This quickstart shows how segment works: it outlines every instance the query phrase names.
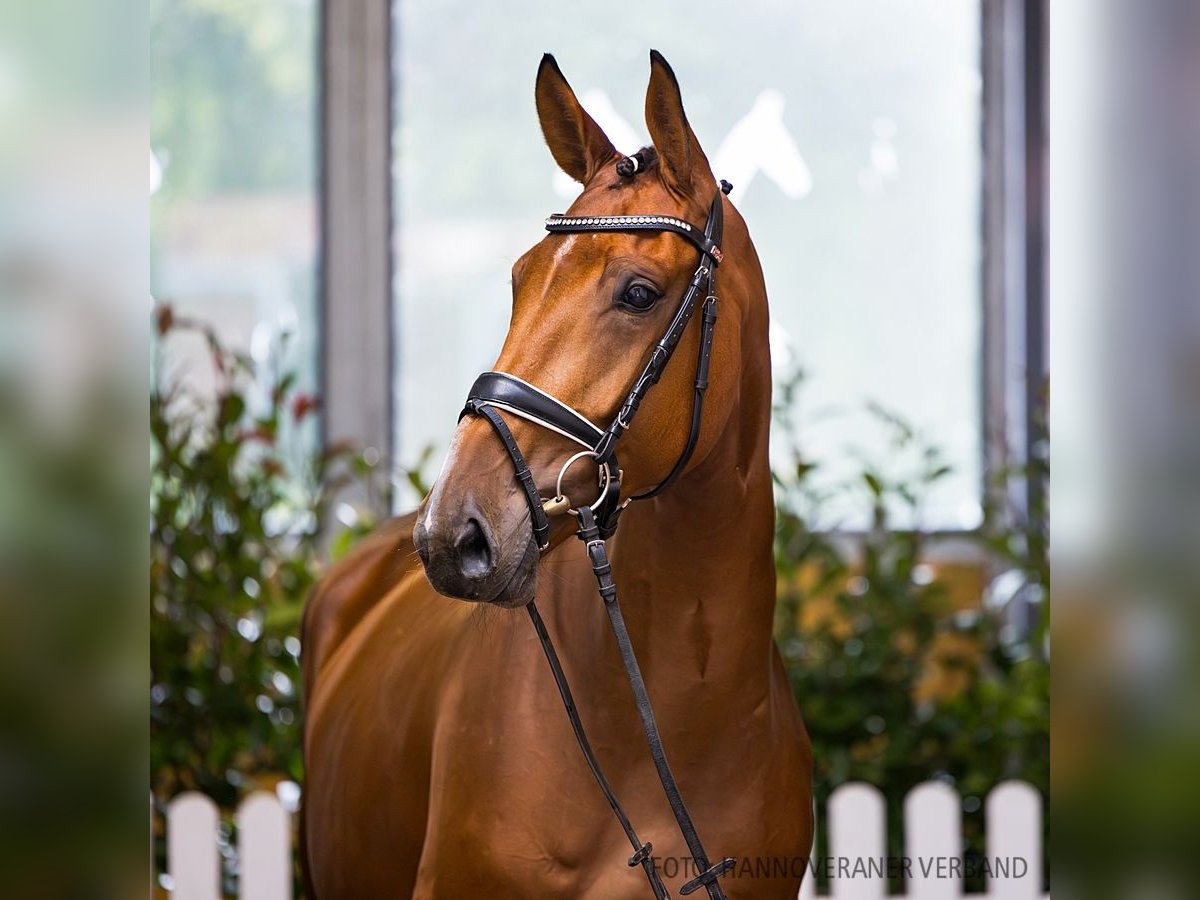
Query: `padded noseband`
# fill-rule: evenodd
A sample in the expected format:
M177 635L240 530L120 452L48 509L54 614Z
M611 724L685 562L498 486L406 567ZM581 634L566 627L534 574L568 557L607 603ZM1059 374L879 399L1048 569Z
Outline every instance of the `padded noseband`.
M606 433L568 405L524 380L505 372L490 371L481 374L472 386L466 406L460 414L460 418L472 414L484 416L499 434L514 462L520 457L519 470L528 468L518 449L514 455L515 440L511 448L504 434L485 410L502 410L567 438L589 450L594 450ZM614 452L604 463L607 487L601 500L593 508L598 520L605 523L604 536L608 537L614 532L620 509L621 472ZM519 477L529 505L539 551L545 551L549 541L549 525L539 535L539 514L544 518L545 504L537 493Z

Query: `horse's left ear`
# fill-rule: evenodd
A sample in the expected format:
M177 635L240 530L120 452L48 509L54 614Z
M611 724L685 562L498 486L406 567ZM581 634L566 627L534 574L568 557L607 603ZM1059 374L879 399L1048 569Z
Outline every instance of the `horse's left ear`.
M664 57L656 50L650 50L651 72L645 103L645 115L647 127L658 156L661 170L668 187L684 195L690 195L695 190L715 184L709 163L686 117L676 76Z

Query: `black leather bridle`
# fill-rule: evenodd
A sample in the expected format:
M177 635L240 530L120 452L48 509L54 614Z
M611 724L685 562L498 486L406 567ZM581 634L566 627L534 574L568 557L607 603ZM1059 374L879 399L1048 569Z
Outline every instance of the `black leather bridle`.
M700 261L669 324L611 423L602 429L562 401L521 379L504 372L488 371L476 379L460 417L474 415L486 418L507 449L529 507L535 542L541 552L549 546L549 515L567 511L575 515L617 643L660 782L699 873L679 889L684 896L704 886L711 900L724 900L725 895L717 879L735 865L729 857L710 863L668 764L650 701L617 599L605 542L616 530L620 513L631 500L649 499L667 489L682 472L694 452L699 436L717 313L714 271L722 260L723 192L728 193L728 182L721 182L721 191L714 196L703 230L677 217L664 215L575 217L556 214L545 220L550 233L671 232L686 238L700 250ZM644 397L662 375L698 306L702 307L700 340L694 385L690 433L679 458L665 479L654 489L621 501L621 472L616 455L616 443L629 427ZM656 869L650 842L641 842L592 751L559 659L534 601L526 605L585 760L634 849L627 865L642 866L656 899L670 897ZM528 466L501 412L509 413L568 438L583 448L566 460L559 474L555 497L543 500ZM573 508L562 490L563 477L574 462L591 457L599 468L600 495L594 503Z

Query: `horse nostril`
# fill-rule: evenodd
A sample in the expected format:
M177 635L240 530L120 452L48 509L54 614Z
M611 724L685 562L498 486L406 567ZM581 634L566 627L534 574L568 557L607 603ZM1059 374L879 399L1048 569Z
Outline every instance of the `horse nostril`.
M456 540L455 547L458 554L461 572L465 577L476 579L490 575L493 569L493 554L491 545L480 523L474 518L470 518Z

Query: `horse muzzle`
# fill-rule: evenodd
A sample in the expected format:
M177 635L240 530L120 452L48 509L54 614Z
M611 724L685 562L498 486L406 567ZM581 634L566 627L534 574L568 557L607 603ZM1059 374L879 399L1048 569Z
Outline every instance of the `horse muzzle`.
M534 597L538 551L519 507L514 505L515 517L504 510L490 516L470 499L450 507L433 504L420 511L413 533L414 543L430 583L438 592L451 598L515 608L527 604Z

